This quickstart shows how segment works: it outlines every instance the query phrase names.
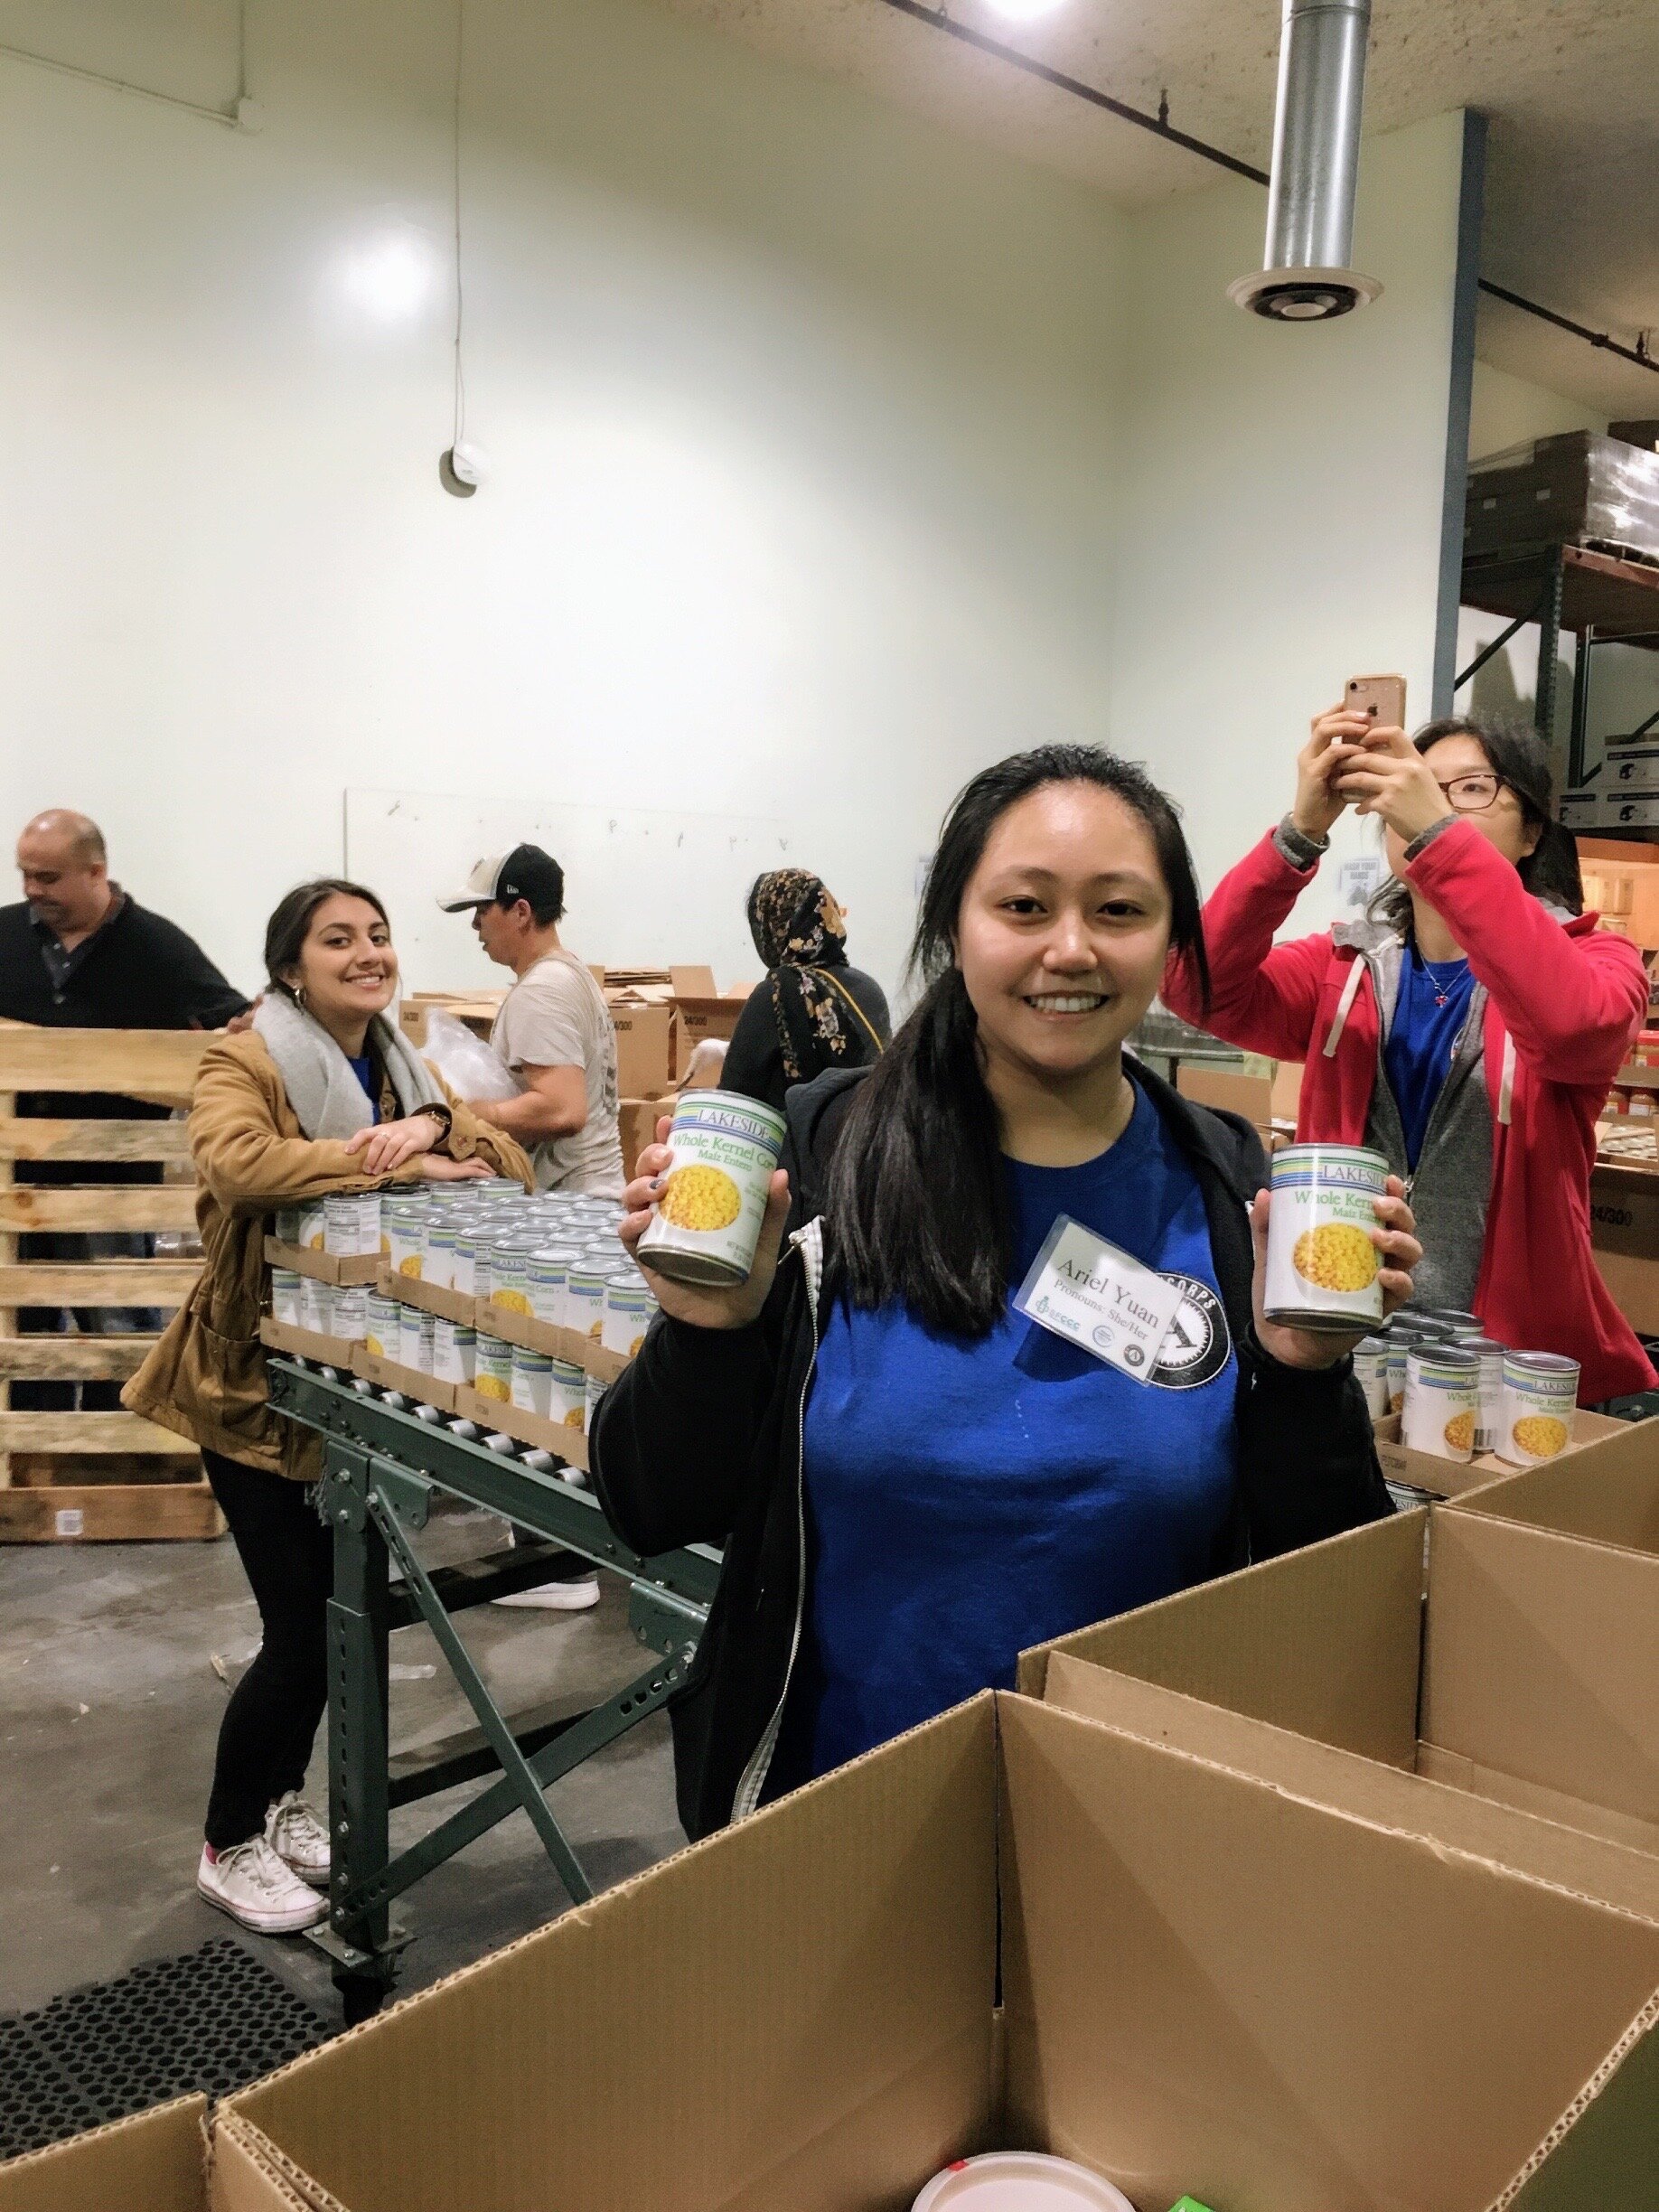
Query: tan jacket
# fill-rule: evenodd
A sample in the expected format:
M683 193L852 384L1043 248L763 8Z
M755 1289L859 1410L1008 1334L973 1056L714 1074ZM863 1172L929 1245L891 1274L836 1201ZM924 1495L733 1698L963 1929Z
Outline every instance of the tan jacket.
M252 1032L218 1040L202 1056L193 1094L188 1130L199 1183L196 1214L205 1262L192 1294L121 1395L128 1409L239 1463L312 1482L322 1473L321 1441L312 1433L270 1411L263 1347L258 1336L269 1282L262 1245L278 1205L408 1184L410 1176L365 1176L342 1142L305 1139L265 1042ZM531 1186L530 1161L514 1139L480 1122L444 1085L454 1121L437 1150L456 1160L480 1156L498 1173Z

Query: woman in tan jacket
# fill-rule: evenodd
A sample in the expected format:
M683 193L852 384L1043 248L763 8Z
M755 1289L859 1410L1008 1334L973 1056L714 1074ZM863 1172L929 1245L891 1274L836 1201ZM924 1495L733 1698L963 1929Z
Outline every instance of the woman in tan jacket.
M123 1395L127 1406L196 1441L260 1609L263 1644L229 1702L220 1731L197 1888L203 1898L261 1933L293 1933L323 1917L329 1864L328 1832L300 1795L326 1696L325 1619L332 1586L332 1541L317 1512L313 1486L321 1474L320 1441L270 1411L259 1326L269 1279L262 1245L277 1206L415 1182L510 1176L530 1187L530 1163L512 1139L479 1123L383 1017L395 994L398 969L382 904L364 887L331 878L290 892L270 918L265 944L269 989L248 1033L216 1042L202 1058L189 1120L205 1265L192 1295Z

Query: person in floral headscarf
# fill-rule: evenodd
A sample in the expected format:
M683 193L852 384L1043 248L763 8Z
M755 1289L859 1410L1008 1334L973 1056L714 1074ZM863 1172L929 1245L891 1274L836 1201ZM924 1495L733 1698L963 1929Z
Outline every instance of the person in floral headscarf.
M783 1110L787 1090L830 1068L854 1069L873 1062L891 1039L891 1023L886 998L875 979L848 964L845 914L820 878L802 869L779 869L761 875L748 893L747 914L755 945L769 973L743 1008L726 1059L721 1085Z

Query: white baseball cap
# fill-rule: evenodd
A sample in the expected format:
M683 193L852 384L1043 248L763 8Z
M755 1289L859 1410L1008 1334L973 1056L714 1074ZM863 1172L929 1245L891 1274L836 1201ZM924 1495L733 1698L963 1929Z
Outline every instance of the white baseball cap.
M473 867L463 888L438 899L441 911L453 914L499 902L510 905L520 897L530 900L533 906L563 908L564 872L551 857L534 844L522 843L507 854L483 858Z

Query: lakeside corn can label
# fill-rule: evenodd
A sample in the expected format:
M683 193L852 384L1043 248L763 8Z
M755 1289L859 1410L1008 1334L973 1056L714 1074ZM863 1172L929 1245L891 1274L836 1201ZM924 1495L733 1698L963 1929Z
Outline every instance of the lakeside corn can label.
M426 1206L401 1197L383 1203L382 1222L390 1271L407 1279L421 1278L426 1226Z
M473 1388L477 1396L502 1403L511 1402L513 1346L480 1330L475 1338L475 1364Z
M366 1349L370 1354L394 1361L398 1359L401 1325L399 1306L396 1300L377 1291L368 1293Z
M609 1386L595 1376L589 1375L586 1377L584 1428L590 1434L600 1404Z
M642 1279L631 1272L612 1274L605 1281L601 1340L604 1348L628 1358L637 1355L651 1317L657 1310L657 1302Z
M470 1386L474 1382L476 1337L473 1328L442 1317L435 1318L433 1339L433 1374L436 1379L451 1384Z
M567 1274L565 1302L566 1327L596 1343L601 1339L605 1288L605 1263L586 1256L570 1265Z
M399 1310L398 1348L396 1355L398 1364L413 1372L430 1374L433 1366L435 1317L420 1308L403 1305Z
M1579 1363L1569 1358L1545 1354L1506 1354L1504 1360L1504 1431L1498 1448L1500 1457L1508 1463L1523 1466L1539 1464L1562 1453L1571 1439L1579 1376Z
M1344 1332L1373 1330L1383 1316L1380 1255L1368 1233L1378 1224L1373 1202L1384 1195L1389 1166L1382 1155L1364 1148L1328 1144L1291 1145L1272 1157L1270 1175L1271 1204L1267 1261L1265 1310L1268 1320L1306 1328Z
M555 1424L579 1429L585 1425L586 1377L582 1366L573 1362L555 1358L551 1363L548 1417Z
M510 1369L510 1400L514 1408L548 1418L553 1364L551 1355L515 1345L511 1349Z
M1392 1410L1390 1377L1392 1352L1388 1339L1373 1336L1362 1342L1353 1353L1354 1373L1364 1394L1368 1410L1374 1420L1384 1417Z
M786 1134L783 1117L765 1105L736 1093L713 1090L685 1093L677 1107L669 1140L670 1158L651 1220L641 1238L640 1250L650 1266L667 1277L696 1284L732 1287L748 1279L765 1214L767 1195Z
M1416 1345L1410 1352L1401 1439L1407 1448L1466 1464L1474 1457L1479 1416L1481 1379L1479 1358L1449 1347Z
M302 1305L301 1276L295 1271L284 1269L273 1269L271 1275L272 1316L277 1322L295 1326L304 1326Z

